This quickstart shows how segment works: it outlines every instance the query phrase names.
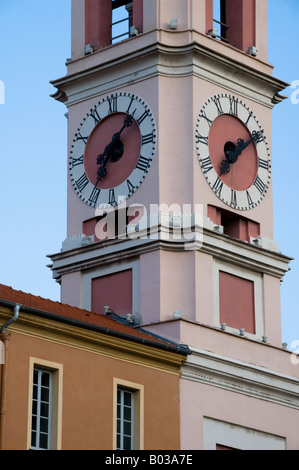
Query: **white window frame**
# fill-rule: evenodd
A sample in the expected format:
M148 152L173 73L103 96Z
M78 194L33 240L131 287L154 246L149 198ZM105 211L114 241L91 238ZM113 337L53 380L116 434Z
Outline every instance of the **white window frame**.
M42 370L51 374L52 378L52 390L51 413L50 441L48 444L48 448L52 450L60 450L62 442L62 398L63 376L63 364L54 362L39 358L33 357L29 357L29 374L28 413L27 436L27 449L38 449L38 447L32 447L31 443L32 441L32 423L33 401L33 379L34 369Z
M133 422L133 442L132 449L137 450L144 450L144 386L140 384L113 377L113 450L117 450L117 394L118 390L122 390L131 392L134 397L134 413L132 414Z
M118 386L117 390L117 450L134 450L134 398L135 392L131 390ZM130 422L130 434L125 434L125 424ZM130 448L126 447L124 442L126 437L129 437L131 442ZM125 418L125 408L130 408L130 415L129 420ZM128 394L130 397L130 406L125 404L125 394ZM118 443L119 439L119 445Z
M32 410L32 421L35 416L36 420L36 429L31 428L31 449L40 450L49 450L51 447L51 439L52 417L52 403L53 381L53 373L40 367L35 366L33 370L33 374L37 373L37 384L33 377L33 381ZM47 387L42 384L42 374L47 374L49 378L49 384ZM48 410L47 415L41 415L41 408L42 404L48 405ZM48 388L48 399L43 401L42 393L43 388ZM41 436L43 435L47 436L47 447L41 446ZM41 428L41 420L48 420L47 429L42 431ZM36 414L33 413L33 405L36 401ZM32 444L33 433L35 433L35 445ZM37 396L35 397L34 389L37 388Z

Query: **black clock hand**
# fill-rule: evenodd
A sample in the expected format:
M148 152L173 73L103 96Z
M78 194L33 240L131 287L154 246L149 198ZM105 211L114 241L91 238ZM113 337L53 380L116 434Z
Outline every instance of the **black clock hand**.
M234 163L241 154L248 146L250 143L255 142L259 142L263 139L262 135L262 131L259 132L253 131L251 139L250 139L246 142L245 143L243 139L238 139L237 141L237 145L234 150L235 151L231 152L229 150L228 159L230 163Z
M118 161L121 157L123 153L123 146L120 140L120 136L124 129L131 126L133 121L131 116L126 116L122 127L119 132L115 133L112 138L111 142L105 147L103 154L98 155L97 160L97 164L101 166L98 169L97 174L98 178L97 183L104 178L107 174L106 164L107 164L109 160Z
M254 142L256 143L260 142L264 139L263 135L263 131L253 131L251 139L246 142L242 139L237 139L237 144L235 147L233 144L228 146L227 150L225 150L225 154L226 160L221 161L221 173L220 175L224 174L229 173L230 169L230 165L236 163L237 159L247 147L250 143Z
M105 166L108 161L113 155L113 151L115 150L116 144L119 139L121 134L126 127L130 127L132 124L132 120L131 116L126 116L122 127L119 132L115 133L112 138L112 140L105 148L104 152L97 157L97 164Z

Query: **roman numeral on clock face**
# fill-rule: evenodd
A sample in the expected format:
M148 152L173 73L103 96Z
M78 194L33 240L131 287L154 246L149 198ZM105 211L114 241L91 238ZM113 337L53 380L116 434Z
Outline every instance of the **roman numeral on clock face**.
M254 204L250 194L246 189L246 194L249 207L250 206L252 206Z
M258 158L258 165L259 167L268 171L269 171L269 162L268 160L264 160L260 158Z
M154 140L154 134L152 133L145 135L142 136L142 146L148 144L148 143L152 143Z
M86 144L88 139L88 136L84 137L86 136L82 136L80 132L77 133L77 139L75 140L83 140L84 144Z
M237 206L237 194L235 190L231 189L231 205L235 207Z
M201 135L198 131L197 129L196 131L196 143L199 144L199 143L203 144L207 146L208 144L208 136L206 137Z
M235 98L231 97L229 98L230 104L230 114L237 116L238 116L238 100Z
M216 178L218 179L216 179L212 188L217 196L220 197L221 195L221 194L223 187L223 183L219 177Z
M245 123L246 126L248 126L249 122L253 115L253 112L249 112L248 118L247 119Z
M211 169L212 171L213 166L211 161L210 156L209 156L205 158L201 160L200 159L201 166L204 174L208 173Z
M85 173L83 173L81 177L77 180L76 181L76 185L79 191L82 192L85 187L86 187L89 182L89 181Z
M99 123L97 122L100 122L101 119L99 113L98 115L98 111L96 109L92 109L90 112L91 115L94 120L95 125Z
M214 102L217 109L218 115L224 114L223 113L223 111L222 106L220 100L220 98L216 96L212 98L213 103Z
M97 203L101 190L100 188L94 187L91 194L89 198L89 202L91 202L93 204L97 204Z
M84 155L83 155L78 158L72 158L72 168L79 165L83 164L83 161Z
M109 192L109 204L115 204L116 202L115 197L115 193L114 189L110 189Z
M150 159L142 156L143 155L140 155L139 160L136 166L136 168L142 171L146 172L148 169L150 161Z
M148 112L146 111L137 119L136 118L136 122L138 123L139 126L148 116Z
M202 111L201 115L199 116L205 119L209 126L210 128L213 122L212 120L208 118L205 111Z
M255 181L254 184L254 185L261 194L263 194L264 191L266 187L265 183L263 182L259 176L257 176Z
M136 111L136 107L134 110L134 111L131 112L132 103L135 101L133 96L132 98L131 96L131 99L128 107L126 111L126 113L131 115L133 117Z
M109 111L107 112L110 114L116 112L117 112L117 107L118 97L116 96L112 96L114 97L108 98Z
M130 193L135 191L136 187L133 185L129 179L128 178L126 182L127 182L128 191L130 192Z

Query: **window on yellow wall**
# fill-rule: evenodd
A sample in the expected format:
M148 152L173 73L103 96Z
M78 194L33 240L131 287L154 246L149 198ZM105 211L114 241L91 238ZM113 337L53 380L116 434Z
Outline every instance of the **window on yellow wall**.
M144 399L143 386L141 385L118 379L114 379L114 415L113 448L117 450L143 450L143 439L144 429L143 431Z
M30 371L29 384L30 388L29 399L28 447L28 449L41 450L55 450L61 448L62 400L62 365L46 361L37 361L32 358L30 360Z
M51 448L51 421L52 401L53 373L38 368L34 368L33 375L33 384L32 407L31 445L31 449L40 449L47 450Z
M116 446L118 450L134 450L134 398L135 392L130 390L124 389L118 386L117 393L117 446Z

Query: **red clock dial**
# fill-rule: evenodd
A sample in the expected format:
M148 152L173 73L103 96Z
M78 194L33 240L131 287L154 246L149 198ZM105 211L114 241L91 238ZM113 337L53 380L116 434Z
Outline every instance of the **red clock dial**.
M219 116L214 120L209 133L209 148L211 161L218 175L225 184L234 190L241 191L247 190L254 182L256 178L258 170L258 159L256 146L253 140L238 157L236 162L230 165L230 172L221 174L221 165L224 159L226 159L225 154L226 149L232 148L237 145L238 139L243 139L245 143L251 140L252 136L248 129L243 122L234 116L228 114L224 114Z
M124 122L128 115L124 113L117 113L106 117L95 127L90 136L86 145L84 157L84 165L86 174L90 182L95 186L102 189L113 188L119 185L128 178L136 166L139 158L141 146L141 137L139 127L135 120L132 117L130 126L124 128L119 137L113 144L113 139L124 126ZM106 168L106 175L100 180L98 176L98 172L102 168ZM109 155L104 155L105 149L112 143ZM103 155L103 159L102 165L97 163L99 155ZM103 165L107 159L105 166Z

